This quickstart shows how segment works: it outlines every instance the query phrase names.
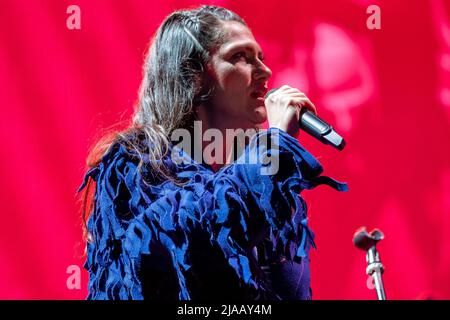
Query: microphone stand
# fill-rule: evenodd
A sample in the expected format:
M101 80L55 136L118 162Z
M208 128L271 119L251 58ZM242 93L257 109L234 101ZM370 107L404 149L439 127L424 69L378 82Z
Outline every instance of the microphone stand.
M380 259L379 254L376 248L376 244L384 238L384 234L380 230L376 229L372 230L369 234L364 226L356 231L353 240L355 246L359 249L366 251L366 259L367 263L366 274L372 277L375 287L378 299L379 300L386 300L386 295L382 279L382 275L384 271L384 267Z

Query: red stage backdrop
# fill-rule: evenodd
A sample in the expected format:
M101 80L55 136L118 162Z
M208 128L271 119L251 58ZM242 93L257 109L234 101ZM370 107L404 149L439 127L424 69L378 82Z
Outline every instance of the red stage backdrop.
M376 293L367 286L364 253L353 247L352 234L360 226L379 227L387 237L378 247L386 269L384 278L388 299L450 298L450 3L444 0L412 1L341 0L337 1L238 1L94 0L0 0L0 100L2 111L0 119L0 186L2 231L0 235L0 299L84 299L87 294L88 275L82 268L84 260L79 205L75 192L83 177L88 149L104 129L131 116L141 77L141 67L147 43L164 17L173 10L203 4L215 4L231 8L245 19L263 48L272 71L271 87L288 84L305 91L318 108L319 114L330 122L349 142L344 152L338 152L302 134L299 139L324 165L326 174L349 183L350 191L342 194L325 187L303 193L309 204L309 214L319 250L312 252L312 285L314 299L373 299ZM80 8L80 29L69 29L67 23L71 4ZM373 16L372 5L377 5L380 10L377 22ZM77 268L82 269L77 283Z

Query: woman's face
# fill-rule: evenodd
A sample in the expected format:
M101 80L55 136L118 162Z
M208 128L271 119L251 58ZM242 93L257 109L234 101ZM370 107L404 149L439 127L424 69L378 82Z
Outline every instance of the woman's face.
M240 23L232 21L223 22L223 28L227 35L225 43L211 53L211 59L207 67L208 76L215 86L214 92L210 101L203 111L208 118L209 124L216 127L236 129L260 128L267 117L264 102L264 98L267 91L267 82L273 72L263 63L263 53L250 30Z

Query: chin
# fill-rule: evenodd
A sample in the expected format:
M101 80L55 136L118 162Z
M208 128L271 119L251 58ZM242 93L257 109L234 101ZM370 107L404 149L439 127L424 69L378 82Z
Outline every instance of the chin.
M267 120L267 115L265 107L264 106L256 109L255 110L253 119L252 119L254 124L262 126Z

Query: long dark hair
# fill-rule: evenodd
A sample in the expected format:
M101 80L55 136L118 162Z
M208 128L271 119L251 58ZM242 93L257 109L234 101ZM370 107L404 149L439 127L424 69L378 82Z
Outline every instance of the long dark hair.
M90 167L98 165L102 157L110 148L114 144L119 142L136 151L140 158L139 167L143 165L143 153L147 156L154 175L174 179L162 161L154 161L162 158L167 154L170 143L170 135L175 129L191 127L196 117L196 107L202 103L207 101L214 89L213 84L207 81L205 73L205 65L209 61L211 52L226 41L226 35L221 27L222 21L235 21L246 25L242 18L230 10L215 6L202 6L196 9L176 11L166 17L153 38L146 57L143 70L143 80L140 87L138 103L131 124L124 130L107 135L98 142L89 155L87 162ZM90 181L83 195L82 213L84 223L93 208L92 180Z

